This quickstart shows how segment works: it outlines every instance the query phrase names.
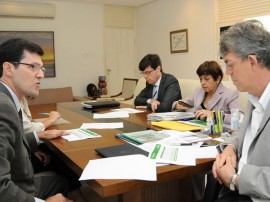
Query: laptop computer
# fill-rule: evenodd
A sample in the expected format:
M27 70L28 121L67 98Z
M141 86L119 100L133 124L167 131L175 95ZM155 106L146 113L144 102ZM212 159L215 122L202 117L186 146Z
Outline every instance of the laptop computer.
M130 144L122 144L124 145L120 145L107 147L95 149L95 150L100 156L105 157L111 157L122 156L136 154L141 154L147 156L148 156L149 153L148 152L141 149L137 147Z
M85 101L87 102L83 102L82 104L84 108L89 109L105 108L108 107L116 107L120 106L120 103L116 101Z

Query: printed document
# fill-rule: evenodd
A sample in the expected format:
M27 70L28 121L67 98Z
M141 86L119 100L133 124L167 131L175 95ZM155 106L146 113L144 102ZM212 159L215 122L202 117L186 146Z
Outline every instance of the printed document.
M128 112L124 112L124 111L122 112L112 112L100 114L98 113L94 113L93 119L94 117L94 119L109 118L128 118L129 116Z
M116 122L112 123L83 123L80 128L89 129L109 129L122 128L124 127L123 122Z
M67 135L61 136L65 139L69 141L84 140L82 139L94 138L101 137L101 136L91 131L84 129L79 128L79 129L66 130L70 133Z
M171 146L160 144L156 144L154 148L149 154L149 158L156 161L156 162L163 163L167 163L180 165L184 165L195 166L196 164L196 157L195 159L196 153L196 148L191 145L192 146Z

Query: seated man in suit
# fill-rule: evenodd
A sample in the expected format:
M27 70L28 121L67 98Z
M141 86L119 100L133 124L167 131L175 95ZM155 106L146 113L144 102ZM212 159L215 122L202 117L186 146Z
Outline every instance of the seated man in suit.
M22 39L10 39L0 45L0 107L0 163L1 167L0 172L0 195L1 201L20 201L24 202L41 201L37 198L45 199L48 201L70 201L61 194L67 195L68 189L67 183L64 178L52 173L47 173L43 175L34 176L33 170L30 159L32 153L36 151L39 140L39 138L45 138L47 134L49 138L57 137L64 134L64 131L53 130L50 132L31 133L24 135L22 121L22 113L20 107L20 100L25 96L34 97L38 95L40 86L40 81L44 76L44 69L41 57L44 53L40 46Z
M172 75L163 73L161 61L157 54L148 54L140 61L139 65L139 69L143 75L146 80L146 86L135 99L134 104L136 106L146 106L154 112L167 112L171 111L171 107L173 102L177 100L182 98L179 83L177 79Z
M239 91L249 93L249 105L248 110L242 123L239 130L236 130L231 138L226 139L221 145L222 153L216 157L212 170L215 178L224 185L219 195L218 202L233 201L249 202L254 201L259 202L270 201L270 160L269 158L270 148L269 144L270 140L270 80L270 32L263 27L262 23L256 20L247 20L236 24L231 27L221 35L220 42L220 54L224 59L226 66L226 73L231 76L232 81Z

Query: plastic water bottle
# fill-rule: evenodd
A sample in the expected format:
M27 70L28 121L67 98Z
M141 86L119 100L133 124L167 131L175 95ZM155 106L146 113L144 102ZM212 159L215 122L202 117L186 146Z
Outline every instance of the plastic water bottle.
M231 109L231 129L234 130L238 129L239 127L239 109Z

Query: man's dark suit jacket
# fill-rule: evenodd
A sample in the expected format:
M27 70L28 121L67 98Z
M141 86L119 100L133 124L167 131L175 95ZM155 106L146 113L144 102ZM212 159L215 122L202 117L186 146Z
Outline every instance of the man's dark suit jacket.
M172 106L173 102L182 98L179 83L178 81L173 75L162 73L162 77L160 83L158 93L158 97L157 99L160 103L157 108L156 112L167 112L171 111ZM153 89L154 85L146 83L146 86L140 93L136 98L134 102L135 106L147 106L149 110L151 107L147 102L148 99L152 98Z
M19 116L14 102L11 95L4 85L0 82L0 201L24 201L30 202L34 201L34 195L36 191L34 180L34 174L32 166L29 155L30 155L32 146L29 147L28 141L27 141L23 131L22 123ZM30 144L32 138L30 133Z

